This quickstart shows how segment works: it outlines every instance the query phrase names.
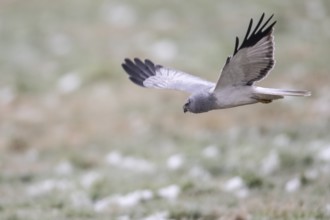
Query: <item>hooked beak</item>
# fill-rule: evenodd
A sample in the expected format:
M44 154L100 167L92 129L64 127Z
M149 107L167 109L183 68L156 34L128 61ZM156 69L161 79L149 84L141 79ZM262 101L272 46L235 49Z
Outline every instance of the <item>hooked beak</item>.
M183 107L183 111L184 113L188 112L188 108L186 103Z

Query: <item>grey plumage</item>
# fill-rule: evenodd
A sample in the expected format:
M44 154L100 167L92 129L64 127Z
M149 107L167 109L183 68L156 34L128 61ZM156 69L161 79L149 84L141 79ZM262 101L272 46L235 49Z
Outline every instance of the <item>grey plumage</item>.
M222 70L217 83L210 82L201 78L174 69L156 65L151 61L147 59L144 62L137 58L133 60L125 59L122 65L123 69L127 72L131 81L140 86L151 88L180 90L191 94L187 101L183 107L184 112L188 111L195 113L205 112L216 109L220 109L233 107L261 102L262 103L269 103L276 99L280 99L286 96L309 96L311 92L298 90L279 89L265 88L254 86L255 82L263 79L270 71L274 66L275 62L274 57L274 51L273 28L277 21L267 24L272 20L273 15L268 18L263 24L264 15L263 13L257 24L251 33L253 23L253 19L251 19L245 36L240 46L238 37L237 36L233 56L228 57Z
M215 86L215 83L210 82L183 72L173 69L156 65L150 60L146 59L144 63L139 59L135 57L134 62L129 59L125 59L125 63L122 64L123 69L127 72L131 81L138 85L143 87L163 89L170 89L179 90L190 93L195 93L195 92L206 88L210 89Z

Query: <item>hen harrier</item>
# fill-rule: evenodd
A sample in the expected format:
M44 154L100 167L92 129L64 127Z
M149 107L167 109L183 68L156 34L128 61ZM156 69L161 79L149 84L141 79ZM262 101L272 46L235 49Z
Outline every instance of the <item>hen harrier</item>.
M274 100L284 98L284 96L309 96L312 94L308 91L267 88L254 86L254 82L262 80L274 66L274 55L273 28L276 22L269 23L273 17L273 15L268 18L263 24L264 12L252 32L253 19L251 19L245 36L243 42L239 46L239 40L237 36L233 55L228 57L222 70L217 83L210 82L200 78L174 69L156 65L151 61L147 59L144 62L137 58L133 60L126 59L122 65L123 69L127 72L131 81L140 86L150 88L169 89L180 90L191 94L187 101L182 108L184 112L200 113L218 109L229 108L244 105L258 103L269 103Z

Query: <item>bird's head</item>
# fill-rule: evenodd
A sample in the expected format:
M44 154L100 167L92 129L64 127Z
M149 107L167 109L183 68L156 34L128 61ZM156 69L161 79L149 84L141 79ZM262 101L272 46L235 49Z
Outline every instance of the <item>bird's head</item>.
M189 112L190 112L190 105L191 101L189 98L187 101L183 106L183 111L184 113Z
M186 112L199 113L206 112L211 110L214 109L215 101L214 97L210 93L202 92L204 93L200 93L190 96L186 102L183 107L183 112L186 113Z

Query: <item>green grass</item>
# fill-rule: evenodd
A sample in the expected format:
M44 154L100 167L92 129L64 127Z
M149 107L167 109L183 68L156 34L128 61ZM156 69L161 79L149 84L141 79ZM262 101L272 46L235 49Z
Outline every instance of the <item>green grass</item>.
M324 156L330 145L329 68L328 53L330 49L328 28L330 24L328 1L257 1L194 1L188 2L166 1L99 1L58 1L48 2L34 0L27 3L16 1L2 1L0 5L0 218L9 220L32 219L143 219L148 217L174 219L307 219L330 219L330 161ZM268 105L256 105L211 112L199 115L183 114L181 108L187 96L181 93L141 89L130 83L119 65L125 57L147 57L157 63L175 67L214 80L228 55L232 53L235 36L243 37L250 17L257 18L263 12L274 13L277 21L275 32L277 65L268 78L260 84L265 86L307 89L314 93L310 98L281 100ZM172 200L159 196L159 190L172 185L179 187L180 193ZM142 189L152 193L152 198L142 199L130 206L126 204ZM78 78L77 86L64 91L61 83L69 75ZM172 155L181 155L182 163L177 169L169 169L168 164ZM204 154L208 147L218 152L213 158ZM230 189L229 182L240 179L242 185ZM268 171L264 171L268 160L274 160ZM289 183L299 183L290 191ZM166 42L161 52L156 49ZM101 207L100 203L108 199L108 203Z

